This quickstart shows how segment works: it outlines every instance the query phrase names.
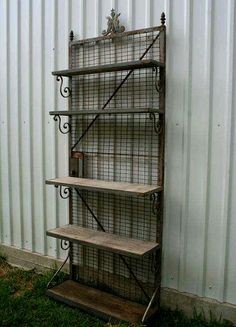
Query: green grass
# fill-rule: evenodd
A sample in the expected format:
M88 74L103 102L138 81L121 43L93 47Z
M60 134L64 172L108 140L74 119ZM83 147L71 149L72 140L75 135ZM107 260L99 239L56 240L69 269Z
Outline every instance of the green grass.
M10 267L0 255L0 326L19 327L17 326L48 327L53 326L64 327L68 326L77 327L98 327L107 326L111 327L112 325L82 312L51 300L45 296L46 285L52 274L52 272L43 275L37 274L33 271L25 271ZM196 327L228 327L233 325L231 323L218 321L212 317L208 322L203 315L194 315L193 319L189 319L180 311L173 311L163 308L160 315L158 326L163 327L171 326L172 327L189 327L187 326ZM60 274L56 282L62 281L66 275ZM125 324L120 324L115 326L123 327L128 326Z

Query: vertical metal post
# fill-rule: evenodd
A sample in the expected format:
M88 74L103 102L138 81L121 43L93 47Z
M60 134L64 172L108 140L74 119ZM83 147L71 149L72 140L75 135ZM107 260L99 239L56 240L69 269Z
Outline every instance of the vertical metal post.
M75 164L74 159L71 158L71 153L70 149L71 147L71 143L72 133L70 133L68 139L68 148L69 168L69 176L76 176L77 172L77 168ZM68 55L69 67L71 70L72 66L72 43L74 38L74 34L72 30L71 31L69 35L69 40ZM70 279L73 279L73 263L72 265L73 259L73 243L71 242L70 241L69 266ZM69 224L72 224L72 207L73 195L69 197ZM71 110L72 108L72 97L71 95L68 99L68 109ZM69 81L69 88L72 93L72 79L70 76ZM74 117L69 117L70 120L74 119L72 118ZM72 129L72 124L71 127Z

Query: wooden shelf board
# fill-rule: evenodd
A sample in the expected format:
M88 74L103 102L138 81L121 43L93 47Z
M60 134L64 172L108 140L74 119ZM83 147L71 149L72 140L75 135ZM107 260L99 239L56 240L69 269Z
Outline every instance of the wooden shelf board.
M163 110L151 108L128 108L126 109L118 109L92 110L88 110L68 111L50 111L49 114L52 115L70 116L77 115L85 115L94 114L92 115L100 114L104 115L105 114L131 114L150 113L157 113L162 114L164 113Z
M55 300L60 301L68 305L82 309L84 311L88 312L108 321L117 322L121 321L125 321L135 325L141 323L141 320L146 308L145 306L134 302L129 301L103 291L86 286L79 283L71 280L67 280L61 284L51 289L47 290L47 295Z
M104 192L109 193L115 193L119 194L124 193L131 196L145 196L149 194L161 191L164 189L160 186L133 183L117 182L105 181L101 180L82 178L72 177L63 177L54 179L46 180L46 184L59 185L67 186L87 190Z
M78 75L82 75L98 73L112 72L117 71L128 70L132 70L144 68L160 67L164 67L164 64L158 61L151 59L147 60L140 60L127 62L123 62L111 64L87 67L75 69L71 69L58 71L53 71L51 75L70 77Z
M89 246L119 254L136 257L140 257L145 255L158 249L160 244L153 242L140 240L121 236L113 234L86 228L75 225L68 224L64 226L53 229L46 232L48 236L51 236L56 238L65 240Z

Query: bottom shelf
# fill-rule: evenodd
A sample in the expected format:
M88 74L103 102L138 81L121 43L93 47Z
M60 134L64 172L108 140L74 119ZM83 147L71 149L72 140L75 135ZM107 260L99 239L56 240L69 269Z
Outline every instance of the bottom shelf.
M51 289L47 290L47 295L52 298L59 301L63 302L71 306L77 307L83 310L100 317L101 318L110 321L124 321L128 322L132 324L140 324L144 313L146 309L146 306L126 300L111 294L80 284L71 280L67 280L61 284Z

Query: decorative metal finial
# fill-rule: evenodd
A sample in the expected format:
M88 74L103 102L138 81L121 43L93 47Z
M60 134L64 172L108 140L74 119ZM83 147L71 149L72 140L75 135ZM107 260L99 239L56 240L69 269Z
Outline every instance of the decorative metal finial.
M107 22L107 30L103 30L102 34L105 36L109 35L110 34L117 33L121 33L125 31L125 27L119 25L119 16L122 14L116 14L114 9L112 9L111 12L110 16L108 16L106 17L108 21Z
M72 29L69 36L71 42L72 42L74 38L74 33Z
M166 17L165 18L165 14L166 13L162 12L161 17L160 21L161 19L161 25L165 25Z

